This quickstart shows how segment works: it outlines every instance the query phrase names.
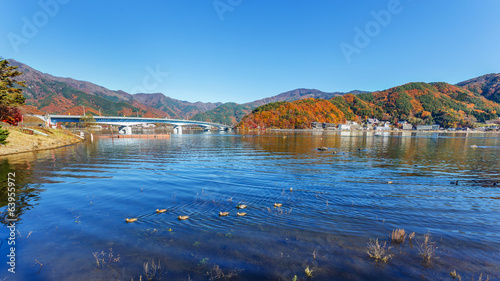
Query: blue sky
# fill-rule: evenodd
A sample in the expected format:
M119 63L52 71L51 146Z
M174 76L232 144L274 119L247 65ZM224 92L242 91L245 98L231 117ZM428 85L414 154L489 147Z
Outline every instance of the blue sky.
M0 21L0 57L16 59L46 73L93 82L113 90L159 92L174 98L190 101L248 102L298 88L314 88L324 91L381 90L412 81L455 83L484 74L500 72L500 16L500 0L469 1L391 0L378 1L320 0L316 1L276 0L222 0L196 1L192 0L110 1L43 0L39 1L11 1L2 0L0 6L3 12Z

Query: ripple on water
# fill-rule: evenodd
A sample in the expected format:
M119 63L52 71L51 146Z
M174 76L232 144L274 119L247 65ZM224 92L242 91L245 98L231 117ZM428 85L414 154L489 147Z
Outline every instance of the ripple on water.
M304 134L249 136L202 134L175 136L167 140L119 140L101 139L91 144L56 151L32 162L29 184L39 184L37 204L22 215L22 226L33 231L33 236L23 242L29 251L20 253L32 259L42 259L63 273L61 279L78 279L78 275L98 280L104 271L92 271L92 252L111 248L121 255L124 272L114 277L126 280L137 277L146 257L166 260L171 275L185 279L189 272L202 281L209 265L218 264L225 268L236 267L245 269L241 276L243 281L255 278L291 280L295 274L303 274L305 264L315 268L318 280L347 279L358 280L417 279L424 270L420 263L414 262L418 254L417 248L404 245L400 247L392 265L378 269L366 257L366 244L371 237L387 240L393 228L404 228L409 232L416 231L419 238L429 231L441 248L440 259L427 278L447 279L450 268L459 265L474 272L493 273L500 265L491 249L500 247L500 236L498 187L493 186L500 173L498 166L500 139L447 137L423 135L415 137L346 135L312 136ZM62 255L83 264L72 273L57 266L56 260ZM237 204L247 204L245 217L237 217ZM321 153L315 149L325 145L338 153ZM124 218L138 218L135 223L126 223ZM190 219L180 221L176 218L186 214ZM166 208L167 212L159 214L154 210ZM221 211L230 212L229 216L218 216ZM45 279L55 278L47 271ZM459 180L459 185L450 185L453 180ZM281 203L283 207L275 208L273 203Z

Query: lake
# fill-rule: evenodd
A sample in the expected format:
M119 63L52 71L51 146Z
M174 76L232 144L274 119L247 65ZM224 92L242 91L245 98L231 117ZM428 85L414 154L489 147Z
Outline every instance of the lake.
M312 270L312 280L453 280L449 273L455 270L465 280L478 279L480 274L493 280L500 279L500 183L500 134L385 133L381 136L359 132L346 133L274 132L259 134L213 133L184 131L184 135L174 135L169 139L98 139L78 145L34 153L14 155L0 159L2 190L0 201L3 223L1 230L0 280L74 280L211 280L295 280L307 280L305 269ZM7 189L9 172L15 173L16 189L15 274L10 273L7 216ZM375 260L367 254L369 242L376 238L382 246L386 242L388 261ZM403 243L391 242L391 231L404 228L407 236ZM125 222L126 218L138 218L133 224ZM189 216L188 220L177 220L178 215ZM248 205L245 209L236 209L239 204ZM219 216L219 212L229 212L229 216ZM163 213L156 213L156 209L168 209ZM326 151L316 150L321 146L328 147ZM247 216L238 216L236 212L245 212Z

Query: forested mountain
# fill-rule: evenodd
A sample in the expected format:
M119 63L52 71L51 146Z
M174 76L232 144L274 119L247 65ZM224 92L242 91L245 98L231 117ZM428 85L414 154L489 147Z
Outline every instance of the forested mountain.
M300 88L302 89L297 89L279 94L271 97L262 99L247 103L244 104L254 108L258 106L273 102L284 101L292 101L310 98L323 99L330 99L336 96L340 96L346 94L342 92L325 92L314 89L308 89ZM363 91L354 90L356 91L347 92L354 94L363 93Z
M146 105L157 109L168 114L171 118L182 119L187 119L191 117L196 114L201 113L213 109L222 104L223 103L218 102L214 103L205 103L199 102L193 103L179 100L168 97L161 93L147 94L141 93L139 94L134 94L133 97L138 101Z
M297 129L311 128L311 122L345 123L346 119L344 113L327 100L310 98L291 102L276 102L263 105L254 109L251 114L244 117L238 125L240 129L270 128Z
M500 74L488 74L479 77L458 83L457 85L464 87L475 93L479 94L490 100L500 103Z
M371 117L394 122L404 119L413 124L426 124L439 123L446 127L467 126L471 124L497 118L500 111L500 74L488 74L453 85L441 82L435 83L411 83L372 93L356 91L347 93L333 92L324 92L313 89L298 89L267 98L243 104L229 103L209 103L180 101L166 96L161 93L131 95L123 91L113 91L92 83L68 78L57 77L41 72L14 60L9 60L12 65L19 66L18 70L24 73L17 80L26 81L23 94L26 98L26 104L23 108L24 113L82 114L84 109L93 114L156 117L164 117L216 122L231 125L238 123L245 115L250 114L238 125L248 127L274 127L297 128L310 127L310 122L343 122L347 120L360 120Z
M201 113L195 115L190 119L193 120L211 122L219 123L229 125L234 125L246 115L252 111L252 107L248 105L244 105L233 103L224 103L214 109Z
M82 114L85 106L85 111L96 115L100 113L104 115L116 115L154 117L165 117L186 119L197 113L213 108L222 103L191 103L170 98L160 94L141 94L131 95L123 91L113 91L106 88L89 82L55 76L41 72L14 60L8 60L12 65L17 66L19 71L24 73L17 79L27 82L23 94L27 99L22 111L26 113L43 114L47 113L58 114Z
M445 83L441 82L438 83L410 83L383 91L368 93L363 93L356 95L348 94L328 100L332 106L326 106L326 100L318 99L311 99L295 102L280 102L268 104L254 109L251 114L243 118L238 127L243 129L250 128L311 128L311 122L327 122L342 123L346 120L360 121L369 118L376 118L394 123L401 120L407 121L413 124L429 124L438 123L445 127L452 127L471 126L475 123L497 118L500 111L500 105L483 97L479 93L471 91L465 88Z
M329 99L347 94L346 93L340 92L324 92L314 89L304 89L302 88L282 93L268 98L266 98L243 104L229 103L224 104L214 109L201 114L198 114L192 117L193 120L214 120L214 122L219 122L230 125L234 125L240 121L244 116L252 111L256 107L270 103L288 101L288 102L312 98L321 99ZM355 90L355 91L348 92L352 94L367 93L369 92Z

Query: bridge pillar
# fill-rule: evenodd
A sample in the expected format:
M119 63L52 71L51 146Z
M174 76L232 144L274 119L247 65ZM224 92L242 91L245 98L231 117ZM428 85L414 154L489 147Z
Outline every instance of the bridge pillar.
M182 134L182 126L180 125L175 125L173 131L175 134Z
M119 133L120 134L131 135L132 133L132 128L128 126L122 126L121 128L120 126Z

